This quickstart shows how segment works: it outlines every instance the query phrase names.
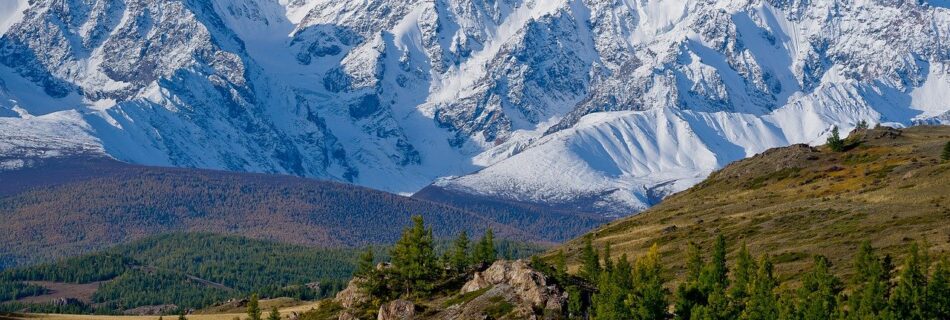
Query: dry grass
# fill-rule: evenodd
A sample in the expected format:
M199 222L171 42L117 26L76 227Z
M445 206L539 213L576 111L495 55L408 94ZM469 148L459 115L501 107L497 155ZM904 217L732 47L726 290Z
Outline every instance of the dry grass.
M950 139L950 127L917 127L901 130L876 129L853 134L851 150L837 154L823 147L815 149L803 145L774 149L724 168L696 187L672 196L659 205L638 215L611 223L591 232L598 247L611 242L614 258L625 252L632 258L642 255L654 243L659 244L664 261L673 267L673 276L681 274L685 248L691 240L708 249L715 234L723 234L731 245L730 250L734 253L740 243L746 243L754 255L769 254L777 260L777 275L793 280L811 265L811 256L821 254L830 258L839 274L847 276L853 252L862 241L867 240L887 253L900 256L911 241L925 242L933 253L950 253L950 163L939 160L941 147ZM583 242L578 239L561 246L577 268L576 259Z
M56 320L92 320L96 319L109 320L154 320L159 318L159 316L113 316L91 315L75 315L53 314L25 314L23 315L15 315L11 319L33 319ZM277 305L284 306L279 308L282 318L287 318L293 312L302 313L319 307L320 302L306 302L291 306L285 306L288 302L287 299L274 299L272 300L261 300L261 307L266 316L272 306ZM242 319L247 317L246 313L237 310L225 313L205 314L197 314L187 315L188 320L232 320L236 317ZM163 319L175 320L178 316L164 316Z

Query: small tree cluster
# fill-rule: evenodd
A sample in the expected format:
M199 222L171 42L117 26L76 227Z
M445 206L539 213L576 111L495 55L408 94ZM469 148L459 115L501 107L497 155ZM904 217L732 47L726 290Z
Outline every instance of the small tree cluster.
M446 281L476 265L483 265L494 262L497 258L494 236L492 230L488 229L483 237L471 248L471 243L466 232L461 232L449 248L441 257L436 253L432 229L426 226L421 216L412 216L412 226L405 228L401 237L390 250L391 266L384 268L376 268L374 252L369 249L361 255L354 276L361 279L360 287L379 302L400 297L420 297L431 293L437 284Z

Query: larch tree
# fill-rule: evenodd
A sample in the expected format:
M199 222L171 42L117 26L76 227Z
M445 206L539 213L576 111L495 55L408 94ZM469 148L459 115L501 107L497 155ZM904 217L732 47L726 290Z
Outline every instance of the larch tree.
M754 320L766 320L777 319L779 315L778 304L778 298L775 293L775 289L778 283L773 274L773 265L768 256L762 256L759 261L757 271L751 275L748 284L748 298L739 315L739 319Z
M470 241L466 232L463 230L454 241L450 255L450 263L452 267L457 270L462 270L470 264L472 260L469 251Z
M259 306L259 300L257 294L252 294L248 303L247 308L248 319L253 320L261 320L262 312Z
M392 268L395 276L402 287L402 291L408 295L427 292L431 282L438 273L437 260L433 245L434 240L431 229L426 228L422 216L412 216L413 225L404 229L401 237L391 249Z
M929 259L927 253L921 250L918 244L914 243L906 256L895 287L890 298L890 309L894 316L899 319L925 319L927 307L927 271L929 268Z

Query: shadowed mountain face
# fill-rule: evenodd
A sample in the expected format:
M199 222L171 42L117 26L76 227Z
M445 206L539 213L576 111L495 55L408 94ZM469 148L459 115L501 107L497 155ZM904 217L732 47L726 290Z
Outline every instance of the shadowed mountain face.
M24 167L21 150L34 149L43 157L78 149L100 152L129 163L283 174L347 182L400 194L414 193L430 185L458 194L622 217L655 204L657 199L693 185L724 165L774 147L821 141L834 124L847 133L859 120L903 126L918 123L948 123L950 75L950 12L943 1L872 1L868 2L753 0L698 1L518 0L361 1L301 0L57 0L43 1L7 0L0 12L0 169Z
M470 234L480 234L491 227L502 237L518 240L539 241L565 238L564 233L552 232L550 237L496 222L493 217L432 202L414 199L351 185L284 176L131 165L104 158L77 156L37 161L31 168L0 173L0 215L4 222L0 228L0 268L76 254L156 234L181 231L195 231L234 234L289 243L334 247L343 246L352 247L375 243L389 243L396 240L412 214L420 214L433 226L436 236L447 237L465 229ZM519 224L527 220L507 219L504 223Z

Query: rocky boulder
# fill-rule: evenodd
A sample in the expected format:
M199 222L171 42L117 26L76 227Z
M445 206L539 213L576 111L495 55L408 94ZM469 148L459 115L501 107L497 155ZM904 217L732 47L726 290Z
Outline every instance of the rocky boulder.
M565 299L557 287L548 283L547 278L541 273L533 269L523 260L515 261L498 261L482 272L475 273L472 279L463 286L461 290L463 294L501 285L509 288L522 301L529 303L536 308L560 310L565 304Z
M370 297L366 292L359 287L366 279L358 278L353 278L348 284L346 288L338 293L333 300L344 309L350 309L352 308L370 301Z
M411 320L415 318L415 305L407 300L399 299L382 305L379 310L377 320Z

